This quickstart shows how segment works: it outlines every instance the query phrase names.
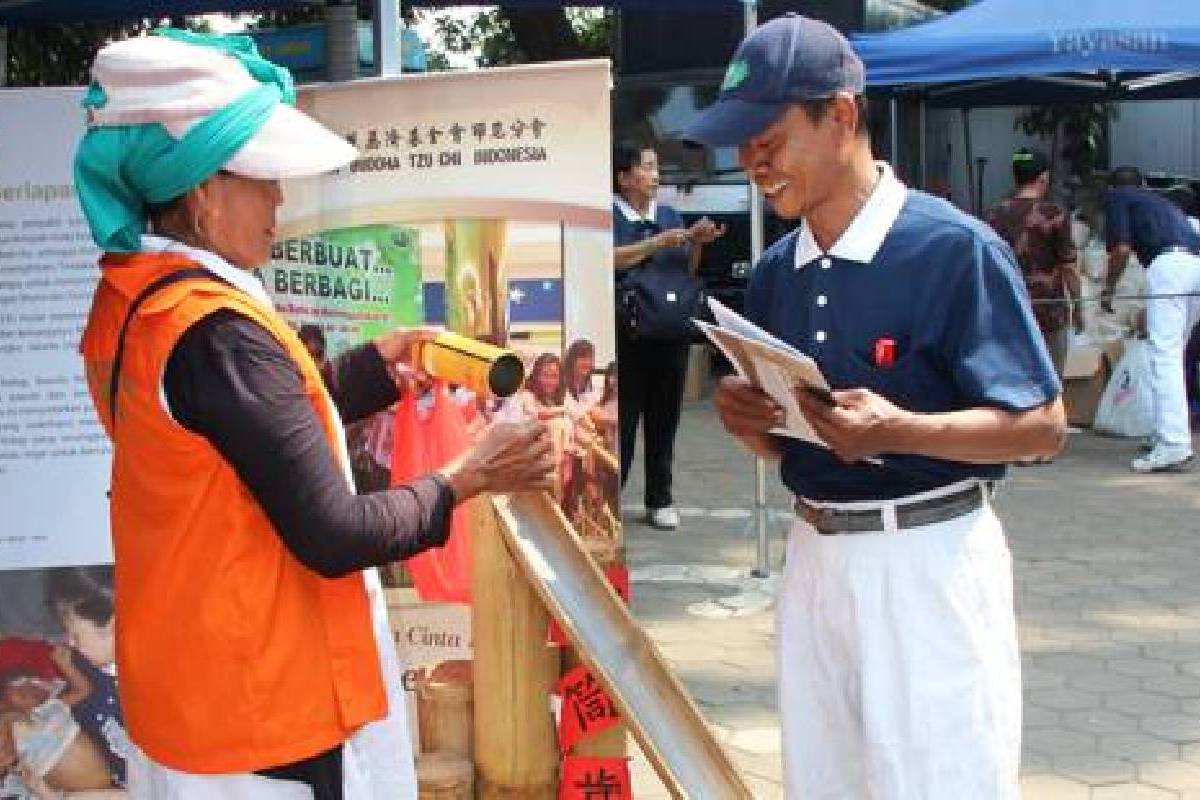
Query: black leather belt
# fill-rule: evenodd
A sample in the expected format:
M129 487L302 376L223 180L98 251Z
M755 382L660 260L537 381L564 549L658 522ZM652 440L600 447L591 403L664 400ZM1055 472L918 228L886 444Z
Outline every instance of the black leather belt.
M910 529L954 519L980 508L992 494L993 485L989 483L978 483L947 495L905 503L895 503L896 525L898 529ZM883 509L865 509L857 510L819 507L802 498L796 498L795 505L796 514L809 523L821 534L830 535L848 533L877 533L886 531Z
M1175 245L1162 248L1155 256L1155 258L1162 255L1172 253L1183 253L1195 256L1200 255L1200 251L1195 248L1179 245Z

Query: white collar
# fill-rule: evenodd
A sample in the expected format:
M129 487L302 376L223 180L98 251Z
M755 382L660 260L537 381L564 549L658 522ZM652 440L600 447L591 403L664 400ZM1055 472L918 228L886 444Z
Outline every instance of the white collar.
M654 222L656 218L656 201L651 198L646 216L644 216L635 209L621 196L614 194L614 203L618 208L627 221L634 223L644 221Z
M829 254L834 257L866 264L873 260L887 234L894 223L906 199L907 189L895 176L887 162L876 162L881 176L864 204L846 229L830 249ZM807 221L803 221L798 232L794 261L795 267L800 268L825 254L813 236Z
M271 300L255 273L235 267L219 256L209 251L192 247L168 238L144 233L141 237L141 249L145 252L172 252L184 255L191 259L270 309L274 308Z

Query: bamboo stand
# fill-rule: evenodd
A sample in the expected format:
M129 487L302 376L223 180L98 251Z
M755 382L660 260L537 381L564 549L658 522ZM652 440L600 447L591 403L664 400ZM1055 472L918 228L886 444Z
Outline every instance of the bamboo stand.
M560 669L559 653L546 643L549 617L539 597L519 569L504 542L490 497L482 496L471 503L473 561L474 731L477 797L483 800L553 800L557 794L558 746L548 700Z
M418 800L470 800L474 797L473 784L473 772L471 762L466 758L448 753L421 753L416 760L416 772L419 789Z

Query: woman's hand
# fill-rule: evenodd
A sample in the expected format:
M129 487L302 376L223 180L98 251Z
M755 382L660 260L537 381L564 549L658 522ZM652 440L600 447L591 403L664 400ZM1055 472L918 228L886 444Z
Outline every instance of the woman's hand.
M679 247L683 246L689 242L691 234L689 229L681 228L673 228L659 232L652 239L656 250L669 247Z
M723 224L719 225L706 216L692 224L688 230L691 241L698 245L702 246L710 243L725 234L727 230L727 226Z
M440 331L432 328L399 328L375 339L374 344L385 362L391 365L402 364L410 367L419 369L419 365L414 363L417 353L418 345L432 341Z
M458 503L481 493L505 493L549 489L553 487L557 465L550 430L544 423L533 421L518 423L497 423L483 433L482 437L471 449L440 471L450 484Z

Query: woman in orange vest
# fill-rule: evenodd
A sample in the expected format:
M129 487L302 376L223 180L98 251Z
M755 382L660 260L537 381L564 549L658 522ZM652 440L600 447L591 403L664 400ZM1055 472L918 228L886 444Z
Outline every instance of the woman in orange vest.
M554 466L548 433L538 422L494 426L471 452L436 473L384 492L357 496L350 480L341 422L362 418L398 400L388 367L410 361L411 348L429 334L400 330L347 353L330 365L328 390L304 345L275 311L252 270L269 260L282 178L321 173L348 164L356 152L341 138L293 108L294 93L289 73L258 56L250 39L168 31L107 46L98 53L85 99L89 125L76 157L76 187L94 238L106 254L81 347L94 403L113 443L111 523L115 554L116 656L121 700L130 740L128 787L135 798L219 799L417 797L397 666L373 567L444 543L453 506L480 492L505 492L549 487Z

